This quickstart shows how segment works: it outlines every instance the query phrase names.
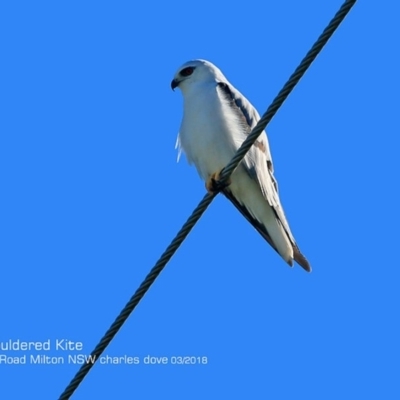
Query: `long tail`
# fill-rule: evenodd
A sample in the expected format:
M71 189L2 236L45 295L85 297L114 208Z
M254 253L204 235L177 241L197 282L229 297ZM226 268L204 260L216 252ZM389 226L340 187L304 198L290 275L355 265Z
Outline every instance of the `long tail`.
M302 254L297 246L298 245L293 245L293 249L294 259L302 268L308 272L311 272L312 270L312 269L308 261L303 254Z
M264 226L255 219L242 204L239 203L229 190L224 190L223 193L233 204L241 213L255 228L261 235L271 246L273 249L279 253L269 234ZM293 257L296 262L307 272L311 272L311 267L306 258L302 254L296 244L293 245ZM293 264L292 262L288 262L291 267Z

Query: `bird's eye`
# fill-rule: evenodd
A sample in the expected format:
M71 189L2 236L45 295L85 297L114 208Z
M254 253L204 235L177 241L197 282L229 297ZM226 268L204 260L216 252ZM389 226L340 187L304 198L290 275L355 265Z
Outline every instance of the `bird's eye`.
M181 69L180 75L185 77L189 76L193 73L194 69L193 67L187 67L182 70Z

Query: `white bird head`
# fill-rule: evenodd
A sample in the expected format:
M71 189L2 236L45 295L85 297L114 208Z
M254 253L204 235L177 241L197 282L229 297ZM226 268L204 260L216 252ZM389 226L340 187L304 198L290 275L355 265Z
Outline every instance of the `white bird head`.
M220 70L220 69L210 62L205 60L198 59L196 60L192 60L185 63L179 68L174 77L171 83L171 87L173 90L177 87L179 87L183 93L191 86L195 84L213 83L217 82L226 81L225 77Z

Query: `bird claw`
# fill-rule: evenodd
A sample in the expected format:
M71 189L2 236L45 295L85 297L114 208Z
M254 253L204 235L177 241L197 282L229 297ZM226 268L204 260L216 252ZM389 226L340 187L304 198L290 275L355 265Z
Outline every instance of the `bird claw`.
M231 184L231 179L229 178L225 184L221 185L220 180L220 173L221 171L214 173L210 175L205 184L206 189L208 193L213 194L217 193L223 189L225 187Z

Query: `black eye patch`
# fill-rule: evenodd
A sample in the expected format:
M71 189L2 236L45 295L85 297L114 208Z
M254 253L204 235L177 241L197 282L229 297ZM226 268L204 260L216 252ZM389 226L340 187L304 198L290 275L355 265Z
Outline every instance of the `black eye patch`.
M188 67L184 68L184 69L180 71L180 75L185 77L190 76L193 72L195 68L193 67Z

